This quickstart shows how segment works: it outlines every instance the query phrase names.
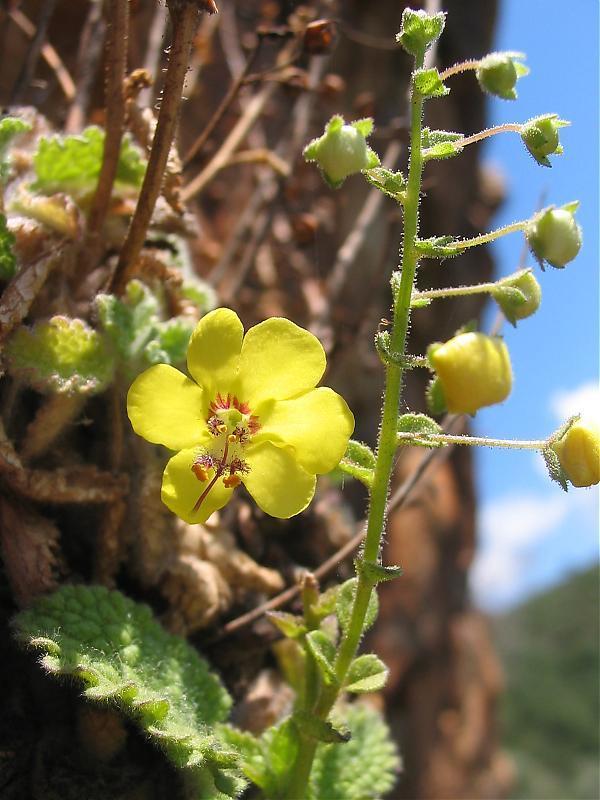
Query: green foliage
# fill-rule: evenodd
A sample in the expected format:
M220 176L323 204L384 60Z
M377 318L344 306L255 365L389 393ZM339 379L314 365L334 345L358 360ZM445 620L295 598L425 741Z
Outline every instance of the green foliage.
M64 192L76 198L81 198L95 189L102 165L105 133L102 129L94 126L85 129L80 135L68 136L55 136L40 139L33 161L36 179L32 189L47 194ZM115 192L140 188L145 173L146 163L140 152L133 144L130 137L126 135L122 141L115 185Z
M178 317L165 321L161 319L161 304L155 294L146 286L138 280L133 280L127 285L124 298L120 299L110 294L101 294L96 299L96 307L100 325L120 363L120 368L126 380L130 380L147 367L157 363L176 365L184 362L190 337L194 327L194 321L186 317Z
M422 129L421 141L421 145L423 149L423 158L425 162L434 159L445 159L459 154L463 148L460 141L465 137L459 133L440 130L431 130L426 127Z
M375 167L365 171L364 175L368 182L383 193L400 203L404 201L406 186L406 180L402 172L394 172L383 167Z
M70 393L93 394L103 391L112 380L114 369L114 361L104 339L82 320L56 316L47 321L35 324L32 328L20 327L7 343L5 351L9 372L42 393Z
M429 46L439 38L445 26L445 13L441 12L430 15L421 10L416 11L407 7L403 12L400 32L396 36L397 42L409 53L417 58L422 57Z
M375 462L375 457L371 449L367 445L355 440L350 440L348 446L346 453L339 465L339 469L354 478L358 480L368 487L372 486Z
M541 304L541 288L531 269L524 269L498 282L491 295L498 304L508 321L515 327L518 320L526 318L535 313Z
M309 800L324 800L328 798L339 800L368 800L382 797L394 787L400 767L400 760L386 725L378 713L366 705L357 704L344 708L344 718L352 737L343 745L319 745L311 775Z
M320 742L342 744L350 740L351 736L347 730L340 731L329 721L323 720L315 715L304 711L299 710L294 712L292 719L294 724L302 734L310 738L315 739Z
M582 800L600 796L600 776L598 770L598 752L600 745L600 734L598 726L600 650L599 634L600 626L598 595L600 583L600 568L595 566L570 577L562 584L529 600L514 610L494 619L494 634L507 676L507 691L502 695L500 708L504 743L518 764L518 782L513 797L540 800L563 798Z
M336 603L336 612L340 626L343 632L347 632L351 617L351 613L358 581L357 578L352 578L343 583L339 588ZM377 617L379 606L377 593L372 591L370 597L363 630L365 632L373 625Z
M394 785L400 766L400 760L386 725L379 714L368 706L357 703L343 708L343 713L338 713L332 722L313 730L313 723L304 716L300 722L297 714L267 731L259 738L227 726L220 726L218 735L241 754L243 772L246 777L262 789L266 797L275 798L284 790L289 768L297 753L296 730L299 724L319 735L341 743L319 743L314 761L307 800L366 800L383 797ZM338 719L343 716L345 731L340 733Z
M378 691L384 687L387 681L389 671L383 662L374 654L364 654L356 658L352 663L347 674L344 686L346 691L354 693L364 693Z
M415 242L415 247L419 253L421 258L445 258L459 255L461 251L455 245L461 241L453 236L445 235L447 236L436 236L425 239L420 239Z
M335 684L337 681L333 666L336 654L336 648L334 644L324 631L318 630L314 630L307 634L305 639L307 648L313 657L323 679L326 684Z
M380 563L356 558L355 563L356 572L360 574L370 583L374 586L381 582L386 582L400 577L403 573L403 569L399 566L392 565L386 566Z
M286 612L267 612L267 617L278 629L286 638L297 639L304 635L308 631L302 617Z
M8 281L15 273L17 268L15 255L12 249L15 241L13 234L8 230L5 216L0 213L0 280Z
M7 157L6 159L8 149L14 137L20 134L31 130L31 125L23 120L13 117L8 116L0 119L0 185L6 180L8 170Z
M416 70L413 74L414 88L416 92L426 99L445 96L451 91L444 85L436 68Z
M169 634L154 620L148 607L133 602L118 592L99 587L65 586L58 591L37 601L34 606L18 615L14 624L20 641L41 654L40 663L51 675L69 677L82 684L84 697L91 701L113 704L134 721L165 754L173 764L187 773L187 783L193 786L198 799L216 800L239 795L245 784L237 772L237 753L226 747L215 731L214 726L225 719L230 709L231 699L219 680L209 669L208 665L184 640Z
M444 446L442 442L433 441L428 438L428 434L437 434L442 433L442 428L437 422L427 415L419 413L410 413L399 416L397 427L398 433L410 433L416 435L409 440L401 439L400 444L409 444L415 446L430 447L439 447Z

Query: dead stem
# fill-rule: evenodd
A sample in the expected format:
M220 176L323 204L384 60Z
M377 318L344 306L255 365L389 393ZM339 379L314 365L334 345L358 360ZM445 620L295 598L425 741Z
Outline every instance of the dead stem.
M47 29L54 12L58 0L46 0L41 8L36 31L31 41L23 64L12 90L9 101L9 105L19 105L22 101L22 97L28 88L36 68L43 45L46 38Z
M173 30L169 61L160 109L148 165L134 215L111 282L111 291L118 294L122 293L135 266L136 261L143 246L147 231L161 187L172 143L174 138L182 97L182 91L198 19L198 8L195 3L187 2L182 5L172 0L168 4Z
M23 461L29 461L43 455L78 415L86 402L86 396L81 394L53 394L46 398L27 427L24 439L20 449L20 455Z
M65 122L65 132L71 134L78 133L83 127L86 117L90 96L96 75L99 60L103 49L106 25L102 12L102 2L95 0L91 3L81 34L75 71L77 83L73 101Z
M114 183L116 178L125 118L125 101L124 84L126 72L129 13L129 0L108 0L108 18L106 52L106 115L103 159L97 186L90 210L86 231L79 256L80 266L79 274L84 277L96 268L102 252L102 231L110 202Z

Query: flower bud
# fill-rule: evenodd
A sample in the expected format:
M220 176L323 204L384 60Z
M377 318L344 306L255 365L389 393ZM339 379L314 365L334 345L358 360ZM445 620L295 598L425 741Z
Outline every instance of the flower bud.
M535 313L541 302L541 287L530 269L520 271L498 282L497 287L490 293L498 304L508 321L515 325L517 320L526 318Z
M313 140L304 150L303 155L306 160L316 162L326 182L333 188L338 188L349 175L378 166L380 162L376 153L367 146L366 139L373 130L373 120L368 118L346 124L341 116L335 115L326 126L324 134L319 138Z
M533 217L528 224L525 233L529 247L540 263L546 261L556 268L562 268L576 257L581 247L582 241L582 234L581 229L575 222L572 205L561 208L551 207L542 211Z
M431 346L428 353L429 362L436 372L438 381L448 410L453 413L464 413L473 414L480 408L502 402L510 393L512 386L512 370L507 348L502 339L475 332L470 332L457 335L444 344Z
M441 34L445 25L445 12L439 12L431 15L424 11L405 8L403 12L400 32L396 35L396 40L409 54L420 57L427 49Z
M305 31L304 36L303 45L305 52L311 55L322 55L328 53L332 48L335 42L336 36L336 23L330 19L318 19L308 24Z
M579 419L572 424L559 440L550 445L558 457L561 466L568 480L576 487L591 486L600 483L600 426L594 421L590 419Z
M559 119L558 115L554 114L534 118L521 126L521 136L524 143L530 153L539 164L550 167L551 163L547 156L554 154L562 154L563 149L559 142L559 128L570 125L568 121Z
M517 98L515 87L518 78L529 73L527 66L514 59L525 57L519 53L501 52L490 54L480 61L476 74L478 82L484 91L500 98L512 100Z

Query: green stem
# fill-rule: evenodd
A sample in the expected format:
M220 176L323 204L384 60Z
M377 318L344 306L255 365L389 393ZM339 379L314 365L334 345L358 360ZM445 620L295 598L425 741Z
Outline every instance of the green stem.
M413 440L417 438L424 440L429 440L433 443L474 446L483 446L501 448L507 449L540 450L544 449L548 444L546 440L507 440L481 437L457 435L452 435L444 433L436 434L432 433L422 434L416 434L407 432L397 433L397 440L399 444Z
M474 285L454 287L450 287L414 292L412 296L412 302L424 299L438 299L450 297L474 295L481 293L488 293L497 288L497 283L491 282Z
M404 208L404 227L400 284L394 298L393 323L390 339L390 351L404 355L410 316L411 298L419 257L416 245L423 161L421 147L423 97L411 89L410 107L411 111L411 141L407 187ZM385 515L394 456L396 451L396 434L403 380L403 367L396 364L387 364L386 370L384 401L367 525L367 529L362 559L368 561L378 561L385 522ZM322 719L327 718L343 684L349 667L356 654L364 629L365 619L373 586L359 573L350 620L339 646L334 666L338 684L324 687L313 712ZM305 797L317 742L300 732L298 754L290 774L290 778L283 800L298 800ZM424 54L416 60L415 69L421 69L424 61Z
M528 225L530 220L523 220L502 227L488 233L480 235L471 239L454 242L444 246L450 249L454 249L459 253L469 248L477 246L491 242L507 234L524 230Z

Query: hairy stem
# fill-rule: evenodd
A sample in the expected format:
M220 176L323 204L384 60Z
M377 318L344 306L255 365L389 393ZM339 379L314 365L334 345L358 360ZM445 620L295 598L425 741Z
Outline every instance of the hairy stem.
M404 206L404 228L402 248L401 281L394 298L393 319L390 342L390 350L404 357L410 315L411 297L419 258L416 245L423 161L421 145L423 99L411 85L410 112L410 148L408 180ZM396 434L403 380L403 367L389 363L386 368L385 391L365 541L361 560L378 561L385 522L386 508L394 457L397 445ZM349 624L340 642L334 666L337 685L324 686L313 713L323 719L327 718L342 686L348 670L356 654L364 629L365 620L373 585L359 572ZM297 758L291 772L285 800L292 800L305 797L317 743L301 733ZM424 59L424 54L415 62L415 69L421 69Z
M470 59L456 64L440 72L440 79L443 81L452 76L461 73L471 70L475 70L478 69L481 62L477 59Z
M183 86L187 70L198 18L198 7L194 2L177 3L173 0L168 4L173 28L169 61L161 104L147 169L134 215L112 279L111 290L118 294L122 293L135 268L135 263L143 246L147 231L160 191L171 147L175 134L181 102Z
M469 248L477 246L491 242L507 234L524 230L528 224L530 220L523 220L505 226L485 234L480 235L471 239L458 241L449 244L445 246L448 249L455 250L460 253Z
M408 443L416 438L424 440L429 440L433 443L438 443L449 445L483 446L507 449L543 450L548 444L546 440L508 440L491 438L460 435L452 435L444 433L434 434L435 433L418 434L403 432L397 434L397 440L399 444Z

